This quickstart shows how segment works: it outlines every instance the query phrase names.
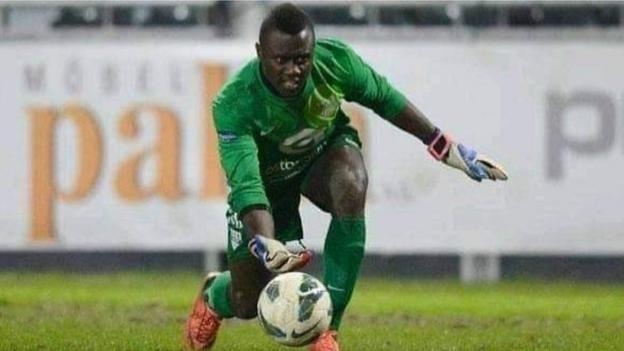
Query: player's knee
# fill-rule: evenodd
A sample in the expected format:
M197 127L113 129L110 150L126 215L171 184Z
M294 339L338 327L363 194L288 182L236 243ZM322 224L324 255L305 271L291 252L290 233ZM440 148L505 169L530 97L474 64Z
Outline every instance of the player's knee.
M351 168L340 174L340 176L335 178L330 186L332 198L332 208L335 215L357 216L363 214L368 184L368 177L365 168Z

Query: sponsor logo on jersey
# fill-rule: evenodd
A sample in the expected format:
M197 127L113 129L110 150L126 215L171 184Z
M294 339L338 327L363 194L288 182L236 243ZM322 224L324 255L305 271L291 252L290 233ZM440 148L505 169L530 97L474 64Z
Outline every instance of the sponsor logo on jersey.
M327 139L323 139L315 148L314 151L297 159L285 158L274 163L269 166L263 171L263 175L266 182L277 182L289 179L301 173L305 168L309 166L314 159L324 150L327 145Z
M232 132L218 132L218 137L220 141L225 142L231 142L237 139L238 137L239 136Z
M336 117L341 105L344 95L337 89L325 84L317 87L309 97L303 112L304 118L309 125L314 128L325 128L331 125Z
M325 129L305 128L285 139L279 146L280 151L286 154L293 155L301 154L309 151L325 139Z

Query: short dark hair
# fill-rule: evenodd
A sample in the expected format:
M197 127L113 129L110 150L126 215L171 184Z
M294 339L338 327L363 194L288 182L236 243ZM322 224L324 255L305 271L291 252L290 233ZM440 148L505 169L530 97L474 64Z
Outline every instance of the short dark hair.
M274 7L263 21L260 29L259 40L262 43L267 34L273 30L277 30L292 35L297 34L309 27L314 35L313 22L306 13L296 6L291 3L285 3Z

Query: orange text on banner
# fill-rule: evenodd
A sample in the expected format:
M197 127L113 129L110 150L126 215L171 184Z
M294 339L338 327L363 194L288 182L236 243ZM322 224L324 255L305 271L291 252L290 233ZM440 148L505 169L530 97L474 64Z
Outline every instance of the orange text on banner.
M118 123L118 131L121 136L127 139L136 138L140 131L139 122L139 114L144 118L148 116L156 119L158 127L156 138L157 142L153 147L140 151L123 162L118 169L114 182L115 190L122 199L133 202L139 201L154 195L158 195L165 199L171 201L183 197L180 175L180 129L178 121L174 113L165 107L145 104L134 107L123 113ZM145 160L149 156L155 157L157 166L157 178L155 184L149 187L140 184L139 178L141 167Z
M29 237L34 241L50 241L55 239L54 215L55 203L56 198L66 202L78 201L88 195L93 188L99 176L102 160L102 138L97 124L89 111L79 105L69 104L59 111L49 107L33 107L28 109L31 123L31 196L31 221ZM77 150L78 166L73 188L68 191L64 192L56 188L54 163L55 149L55 132L60 120L67 119L76 128L79 146Z
M204 64L202 67L203 89L203 102L204 106L203 121L203 136L205 141L204 145L203 162L203 180L200 192L200 196L205 199L218 198L223 198L226 193L224 176L220 165L217 147L217 138L213 120L212 107L212 102L227 79L227 70L225 66L221 64Z

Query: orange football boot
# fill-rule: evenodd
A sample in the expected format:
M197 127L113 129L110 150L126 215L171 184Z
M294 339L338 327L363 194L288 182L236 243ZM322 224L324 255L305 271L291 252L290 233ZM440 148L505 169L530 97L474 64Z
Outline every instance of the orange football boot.
M196 350L207 350L211 348L216 339L218 330L221 323L221 319L215 311L208 306L208 301L204 300L204 292L220 273L218 272L210 272L205 278L198 295L193 304L193 308L185 324L185 341L187 349Z
M321 334L311 346L310 351L339 351L339 345L337 341L337 332L334 330L328 330Z

